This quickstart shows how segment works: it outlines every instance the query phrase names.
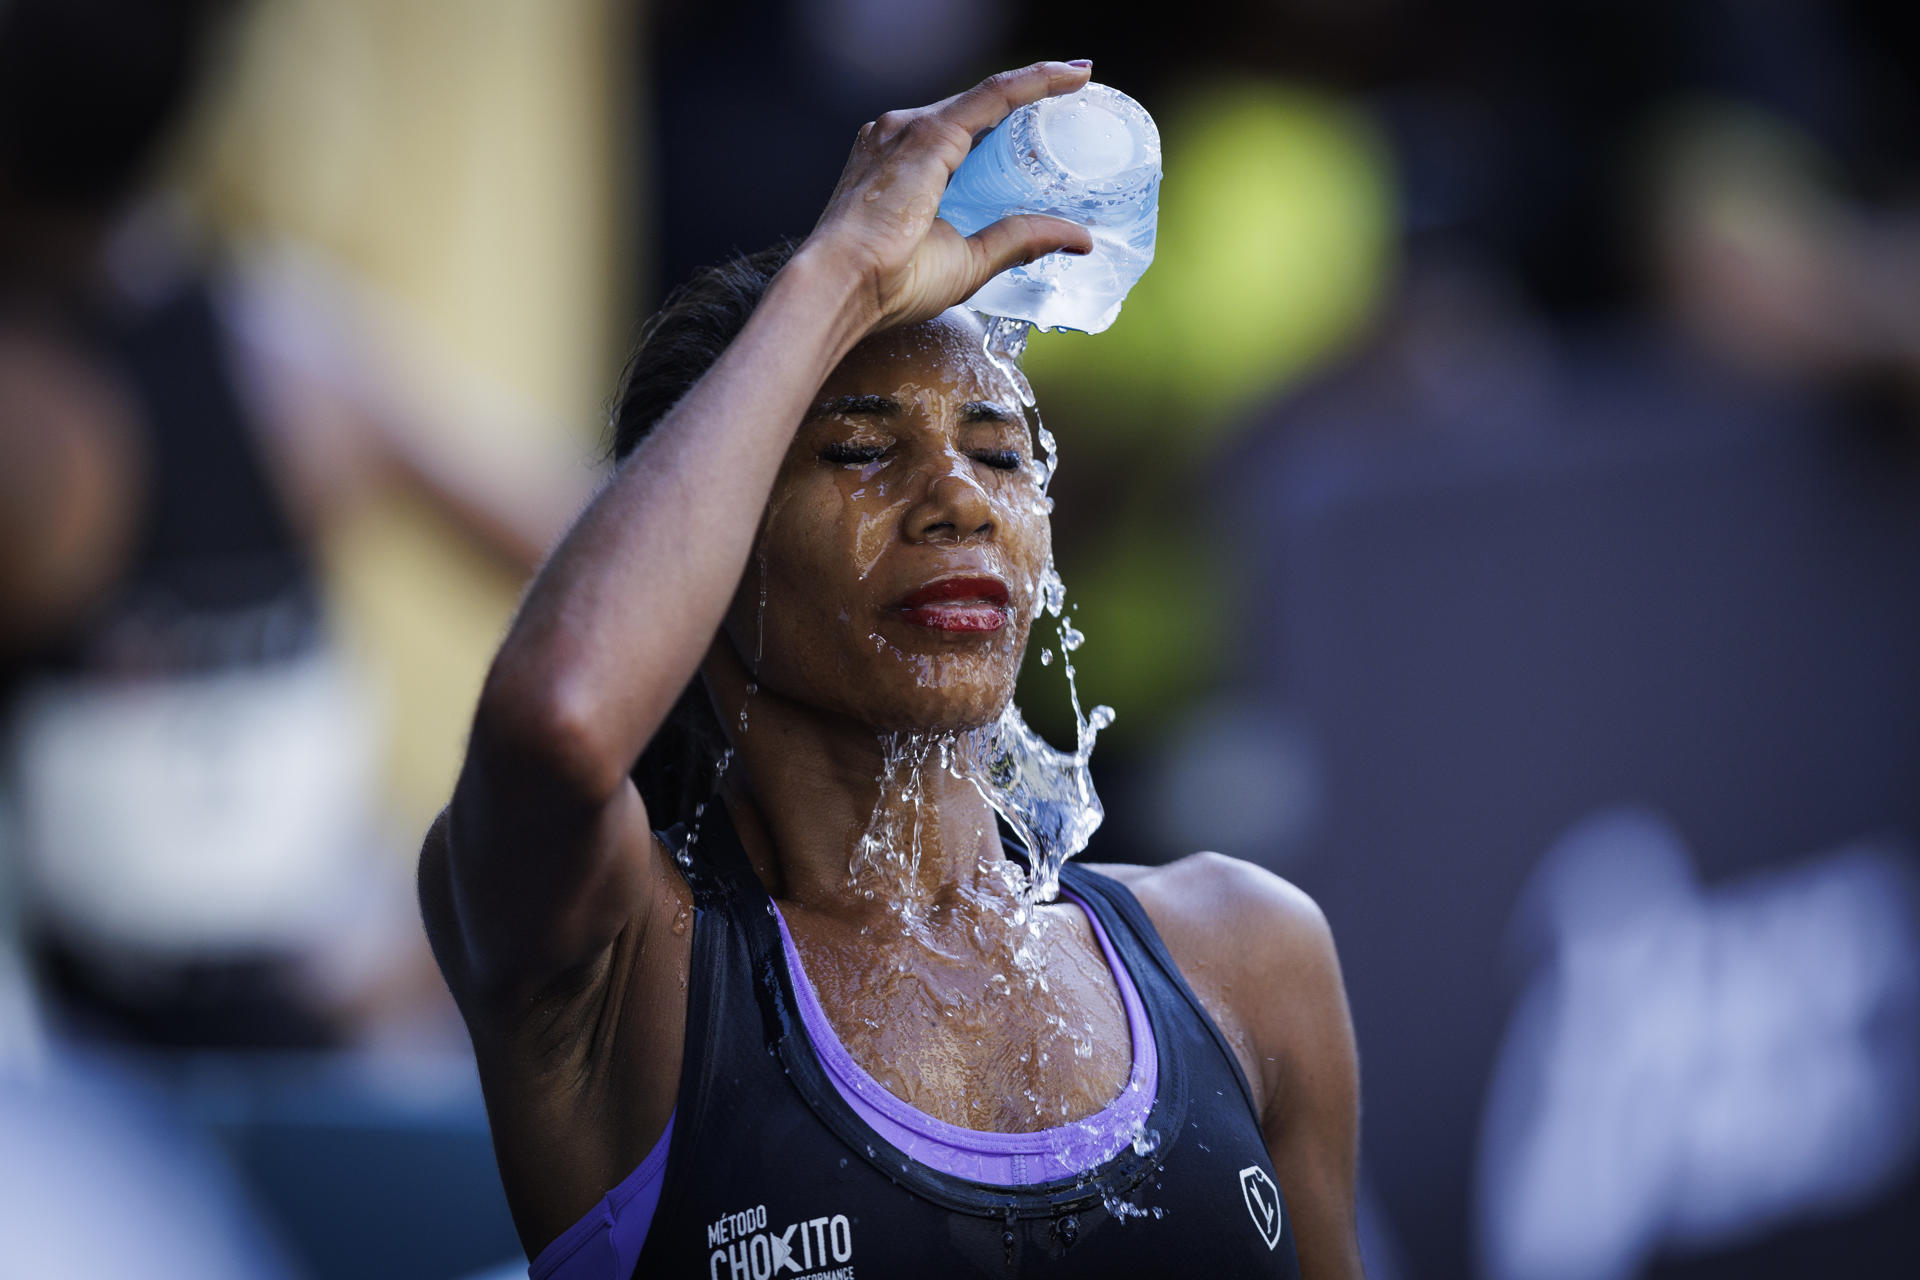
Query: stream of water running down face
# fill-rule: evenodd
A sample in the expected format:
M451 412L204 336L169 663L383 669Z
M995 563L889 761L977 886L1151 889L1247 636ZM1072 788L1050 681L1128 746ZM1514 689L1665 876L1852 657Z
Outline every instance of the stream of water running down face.
M1029 851L1031 863L1023 897L1030 904L1050 902L1057 896L1060 869L1066 860L1083 850L1105 815L1090 776L1089 762L1098 733L1113 721L1113 708L1101 704L1084 713L1079 699L1072 656L1085 639L1068 618L1064 583L1050 557L1034 596L1057 625L1059 648L1075 721L1076 742L1071 754L1055 749L1029 727L1011 700L996 723L969 736L966 746L967 775ZM1017 391L1024 409L1033 416L1041 469L1039 502L1044 513L1051 513L1050 483L1058 467L1058 442L1041 419L1030 384L1018 366L1032 327L1024 321L996 317L987 319L984 352Z

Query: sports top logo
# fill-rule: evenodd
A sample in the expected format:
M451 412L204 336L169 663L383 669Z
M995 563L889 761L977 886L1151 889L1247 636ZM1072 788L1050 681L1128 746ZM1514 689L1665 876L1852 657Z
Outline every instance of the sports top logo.
M1250 1166L1238 1172L1245 1202L1253 1221L1270 1250L1276 1247L1282 1233L1282 1210L1278 1189L1270 1176L1259 1166Z

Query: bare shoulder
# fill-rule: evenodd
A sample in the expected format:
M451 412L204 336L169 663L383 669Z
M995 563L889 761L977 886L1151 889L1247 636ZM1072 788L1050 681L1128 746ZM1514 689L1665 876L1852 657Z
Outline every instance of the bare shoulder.
M1350 1036L1348 1011L1332 933L1324 914L1308 894L1278 875L1247 861L1204 851L1159 867L1111 865L1089 867L1123 883L1138 899L1184 977L1232 1045L1252 1085L1265 1103L1279 1096L1283 1081L1309 1065L1301 1057L1317 1058Z
M1088 867L1124 884L1137 898L1184 972L1192 967L1240 972L1257 977L1282 977L1290 968L1333 955L1332 935L1324 914L1309 895L1282 877L1252 863L1215 852L1199 852L1158 867L1106 864Z
M1281 877L1244 861L1204 852L1160 868L1100 867L1137 896L1184 976L1234 1049L1256 1096L1256 1110L1274 1169L1288 1197L1303 1275L1362 1277L1353 1193L1358 1160L1359 1072L1354 1033L1330 926L1313 899Z

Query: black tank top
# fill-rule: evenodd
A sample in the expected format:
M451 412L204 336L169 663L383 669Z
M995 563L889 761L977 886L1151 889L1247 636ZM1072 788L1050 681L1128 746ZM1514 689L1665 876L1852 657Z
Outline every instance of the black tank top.
M1134 896L1108 877L1068 864L1062 878L1098 918L1141 995L1157 1043L1159 1087L1144 1129L1160 1136L1144 1153L1131 1146L1080 1176L1011 1189L967 1181L914 1162L874 1131L838 1093L805 1034L772 905L717 805L701 826L698 860L682 860L696 903L686 1041L676 1115L662 1193L634 1274L731 1280L1057 1276L1112 1280L1202 1276L1299 1277L1292 1232L1245 1078L1220 1032L1183 979ZM684 848L682 830L665 834L670 848Z

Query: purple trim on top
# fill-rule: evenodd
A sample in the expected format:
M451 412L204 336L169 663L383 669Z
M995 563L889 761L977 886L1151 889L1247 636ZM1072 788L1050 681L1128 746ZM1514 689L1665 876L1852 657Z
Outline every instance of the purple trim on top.
M663 1133L639 1165L584 1216L546 1246L528 1268L531 1280L601 1280L632 1275L660 1200L675 1118L670 1115Z
M1128 1083L1114 1101L1094 1115L1066 1125L1034 1132L1007 1133L966 1129L937 1119L900 1100L857 1064L837 1036L804 972L802 961L783 917L775 910L804 1025L818 1057L839 1092L868 1125L912 1160L953 1176L997 1186L1024 1186L1075 1176L1105 1162L1134 1140L1151 1109L1156 1094L1158 1062L1152 1031L1139 993L1097 917L1078 896L1063 888L1061 893L1080 907L1089 921L1116 982L1127 1017L1132 1046L1132 1067Z

